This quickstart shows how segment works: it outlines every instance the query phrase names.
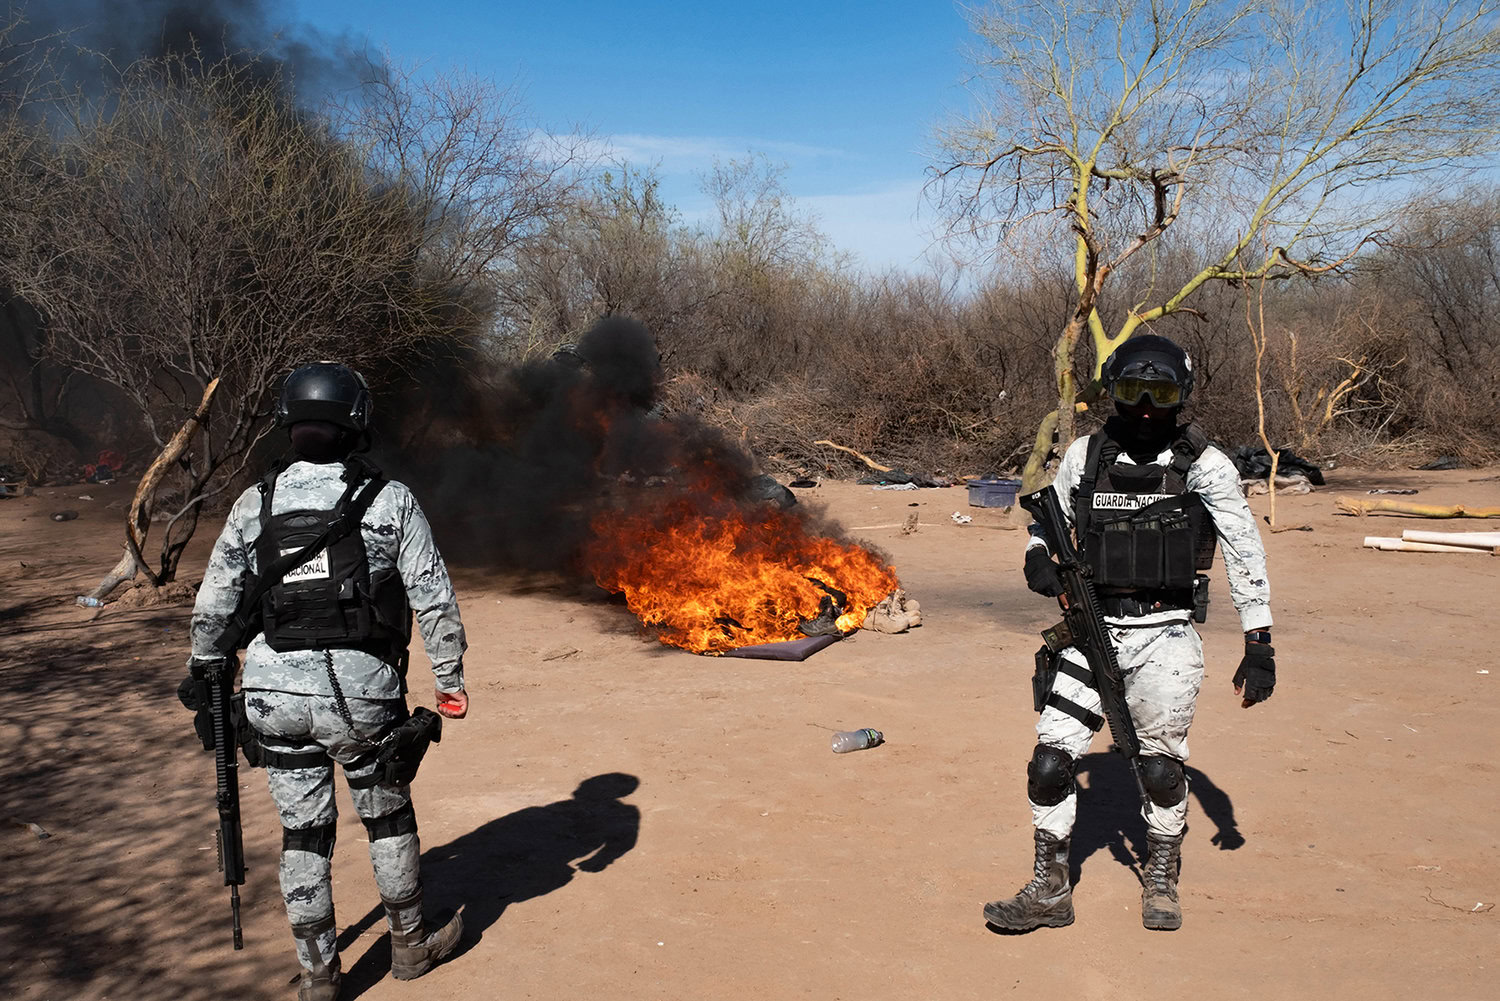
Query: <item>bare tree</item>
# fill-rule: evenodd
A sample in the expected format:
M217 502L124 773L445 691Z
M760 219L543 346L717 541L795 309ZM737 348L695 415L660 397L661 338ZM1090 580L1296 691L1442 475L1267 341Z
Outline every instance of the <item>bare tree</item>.
M1110 352L1139 328L1173 314L1191 314L1193 294L1210 282L1272 281L1333 270L1377 236L1389 212L1392 182L1442 185L1446 169L1473 164L1496 149L1500 115L1500 27L1495 0L1376 0L1343 6L1260 0L1117 0L1107 4L1008 0L971 15L979 44L974 81L977 111L943 129L932 190L949 212L950 232L990 249L1027 239L1071 244L1075 296L1054 346L1059 407L1040 427L1025 474L1028 489L1040 483L1054 435L1063 448L1073 437L1075 401L1087 402L1097 390L1075 385L1075 353L1086 330L1093 349L1093 378ZM1173 226L1192 228L1204 248L1198 267L1183 281L1161 282L1149 266L1144 281L1120 288L1112 280L1126 262L1146 252ZM1107 292L1120 297L1122 321L1110 328L1100 319Z
M157 570L142 566L156 583L171 579L205 500L224 488L262 435L278 378L296 363L333 356L361 366L407 365L434 343L472 330L486 320L481 271L463 265L466 239L433 210L434 193L372 168L363 151L335 135L326 121L288 108L282 88L259 67L174 57L129 67L106 97L96 102L75 94L57 103L52 118L63 130L55 142L34 148L26 166L46 213L7 219L1 279L41 313L51 355L120 388L132 402L161 450L202 401L207 407L194 443L176 462L180 488L164 529ZM204 389L217 379L221 388L209 397Z

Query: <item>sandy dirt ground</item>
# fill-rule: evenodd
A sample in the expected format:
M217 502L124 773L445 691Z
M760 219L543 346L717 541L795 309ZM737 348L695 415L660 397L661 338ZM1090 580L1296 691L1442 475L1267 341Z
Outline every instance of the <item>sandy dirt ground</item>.
M1056 617L1049 602L1027 592L1019 569L1024 538L997 511L968 508L963 489L884 491L836 482L800 493L888 551L927 622L909 635L858 634L800 664L706 658L659 646L597 589L456 569L469 640L470 718L449 724L415 784L430 909L462 905L468 926L462 953L415 985L393 981L361 826L342 787L334 878L348 999L987 999L1015 997L1474 999L1500 997L1500 659L1495 656L1496 557L1380 553L1359 548L1365 534L1399 534L1407 519L1335 517L1332 497L1379 487L1420 487L1419 501L1500 505L1500 471L1382 472L1335 471L1326 490L1279 500L1279 520L1313 528L1268 535L1280 682L1269 704L1242 712L1230 689L1241 637L1219 570L1205 636L1209 669L1191 740L1192 801L1182 881L1185 928L1169 935L1141 929L1137 867L1145 836L1121 762L1100 737L1082 763L1081 819L1074 842L1077 924L1013 937L987 930L980 907L1028 879L1032 848L1023 772L1034 741L1029 680L1038 631ZM49 489L0 503L0 913L0 997L40 1001L294 997L297 968L275 878L280 835L262 773L242 771L247 864L243 952L231 951L227 892L215 871L212 757L200 751L174 694L186 653L186 605L88 611L71 603L116 560L127 485ZM886 745L842 756L829 752L830 731L863 726L884 730ZM217 524L194 540L182 576L196 581ZM430 675L419 653L412 666L413 702L431 705ZM1500 522L1468 520L1419 526L1497 530ZM921 528L907 537L896 527L914 509Z

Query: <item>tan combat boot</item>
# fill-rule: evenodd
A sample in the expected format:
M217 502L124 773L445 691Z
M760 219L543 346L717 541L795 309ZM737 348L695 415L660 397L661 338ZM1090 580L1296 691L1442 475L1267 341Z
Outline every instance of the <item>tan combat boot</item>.
M297 940L299 957L303 967L297 1001L336 1001L341 987L341 961L336 951L330 958L323 956L318 940L321 936L334 929L334 918L332 913L325 918L304 924L292 926L293 937Z
M1178 892L1178 878L1180 870L1180 852L1183 836L1163 837L1148 833L1148 855L1143 870L1142 915L1144 928L1156 930L1175 930L1181 928L1182 918Z
M455 914L439 928L429 929L421 913L422 892L420 886L411 897L397 901L383 899L391 932L391 971L394 978L400 980L413 980L425 974L454 951L462 934L463 926L461 915Z
M1072 924L1074 919L1068 864L1070 841L1039 830L1035 834L1035 866L1033 879L1012 898L991 902L984 906L984 917L989 924L1001 929L1013 931L1027 931L1041 926L1060 927Z

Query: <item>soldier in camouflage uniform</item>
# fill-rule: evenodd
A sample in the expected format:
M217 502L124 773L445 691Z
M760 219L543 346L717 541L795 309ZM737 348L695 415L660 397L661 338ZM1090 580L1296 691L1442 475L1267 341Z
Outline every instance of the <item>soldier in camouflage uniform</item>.
M1187 737L1204 671L1201 639L1193 625L1195 605L1205 608L1207 577L1193 575L1211 564L1215 536L1223 552L1231 596L1246 636L1245 655L1232 683L1246 709L1271 697L1275 682L1265 551L1233 463L1190 425L1178 427L1177 417L1193 385L1187 354L1166 338L1144 335L1127 341L1105 363L1103 375L1118 412L1099 433L1074 441L1061 460L1053 484L1085 559L1090 562L1125 683L1126 700L1141 744L1143 778L1150 803L1143 811L1149 839L1143 873L1142 918L1146 928L1171 931L1182 925L1177 882L1187 811ZM1027 770L1036 848L1034 878L1013 897L988 903L983 910L988 924L1011 931L1071 924L1073 916L1068 854L1077 801L1073 766L1101 725L1100 699L1084 655L1068 646L1053 663L1056 673L1037 726L1037 743ZM1064 589L1040 531L1035 525L1024 561L1030 589L1055 598ZM1164 545L1164 508L1174 508L1183 531ZM1183 544L1190 552L1164 556Z
M271 588L263 604L263 629L247 644L242 683L247 717L267 767L268 783L284 829L279 880L302 967L301 1001L332 1001L341 986L331 885L331 860L336 828L333 763L343 766L355 808L367 828L371 861L392 936L392 973L398 980L419 977L454 949L462 931L459 917L434 928L423 919L417 827L409 785L391 777L376 759L376 745L408 716L405 700L405 647L413 611L435 676L438 711L449 718L463 718L467 709L462 660L467 643L453 588L427 521L406 485L385 480L356 452L366 441L371 402L362 377L342 365L319 363L296 369L284 383L277 421L289 431L295 461L239 497L212 552L198 596L191 625L194 658L213 659L218 641L259 569L297 549L309 526L322 529L359 486L377 489L347 542L330 543Z

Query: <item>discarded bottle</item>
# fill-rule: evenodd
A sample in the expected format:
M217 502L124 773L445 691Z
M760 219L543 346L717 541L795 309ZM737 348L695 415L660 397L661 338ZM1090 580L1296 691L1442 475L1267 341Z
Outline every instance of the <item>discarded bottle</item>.
M98 598L87 596L80 596L76 598L76 604L83 607L100 608L104 606L104 601Z
M864 728L853 731L838 732L833 735L832 742L832 749L834 753L843 753L877 746L883 742L883 735L880 731L869 728Z

